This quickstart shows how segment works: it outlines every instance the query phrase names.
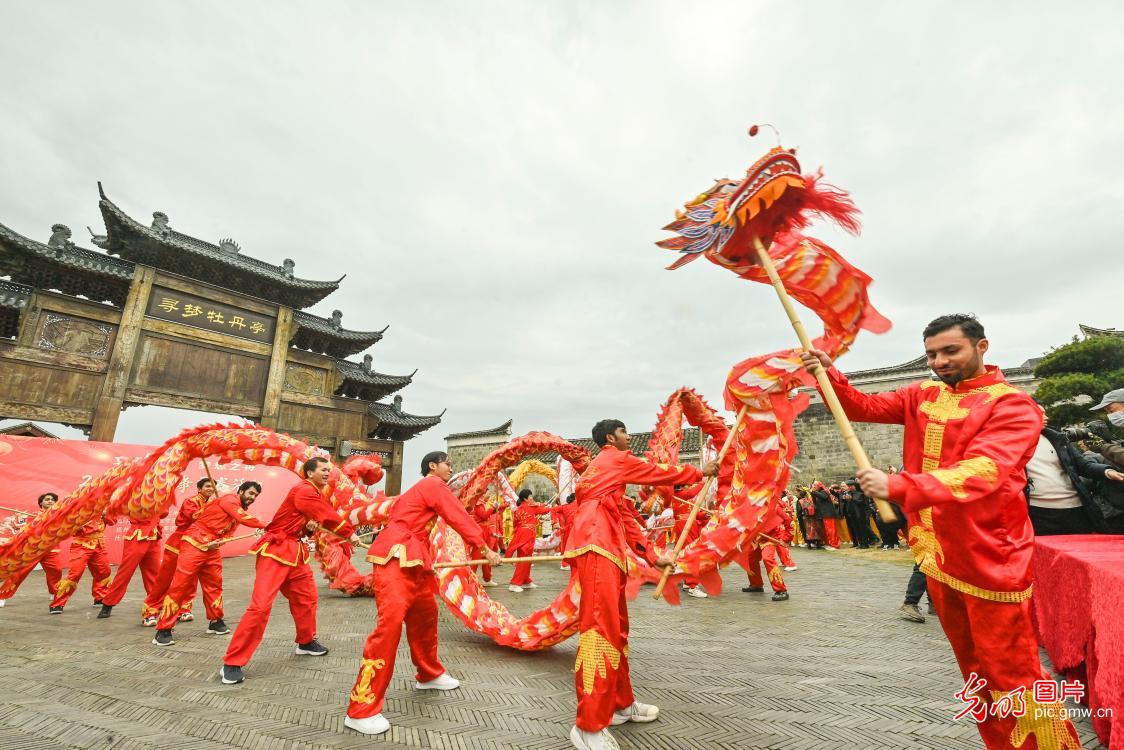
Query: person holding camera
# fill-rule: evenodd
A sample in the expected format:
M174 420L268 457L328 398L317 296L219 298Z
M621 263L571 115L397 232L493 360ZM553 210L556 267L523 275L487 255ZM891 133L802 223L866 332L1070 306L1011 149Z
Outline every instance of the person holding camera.
M1044 417L1044 423L1035 452L1026 465L1027 482L1026 491L1030 519L1036 536L1068 534L1092 534L1104 529L1104 521L1083 478L1094 480L1105 479L1124 483L1124 474L1106 464L1090 461L1083 456L1062 432L1048 426L1048 418Z

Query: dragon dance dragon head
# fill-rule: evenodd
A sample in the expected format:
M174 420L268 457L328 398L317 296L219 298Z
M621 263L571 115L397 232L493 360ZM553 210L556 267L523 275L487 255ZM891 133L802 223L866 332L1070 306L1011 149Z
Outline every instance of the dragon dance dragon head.
M702 256L725 266L753 263L757 257L753 239L758 237L767 248L775 237L799 231L807 226L815 214L829 218L854 235L859 232L858 211L847 193L821 183L822 172L803 176L794 150L778 146L771 149L748 169L745 178L739 182L727 178L721 179L677 212L677 219L663 228L679 235L657 242L658 246L679 252L681 256L667 268L672 271ZM758 127L753 125L749 135L756 135Z

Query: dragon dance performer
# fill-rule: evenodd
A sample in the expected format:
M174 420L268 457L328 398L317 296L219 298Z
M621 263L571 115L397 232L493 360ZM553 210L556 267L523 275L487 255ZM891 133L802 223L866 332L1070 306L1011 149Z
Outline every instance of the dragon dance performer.
M184 500L175 519L175 529L164 544L161 563L156 579L151 589L147 590L146 598L142 606L142 624L148 628L156 625L160 611L176 571L182 536L189 526L199 518L206 506L216 494L216 487L209 478L201 478L196 482L197 494ZM179 622L188 622L193 620L191 600L181 604Z
M266 527L265 523L247 512L261 491L261 484L247 480L238 487L237 494L228 494L208 503L196 521L184 531L176 571L163 604L152 643L160 647L174 645L173 630L182 607L194 598L197 580L203 589L204 603L209 623L205 633L223 635L231 633L224 621L221 554L219 550L220 542L240 525L260 529Z
M477 523L484 540L484 547L494 551L498 550L502 535L498 530L496 519L496 509L485 500L479 500L473 510L473 517ZM497 585L492 579L492 566L484 563L481 567L482 585L488 587L493 587Z
M619 746L606 727L627 722L649 722L658 718L657 706L635 702L629 675L628 652L628 617L626 597L626 548L632 548L653 566L672 566L671 557L657 556L636 519L635 510L625 492L627 484L654 485L694 484L703 477L717 474L717 465L710 461L702 471L693 466L656 465L631 455L628 431L620 420L602 420L593 426L592 438L601 451L581 476L577 486L577 508L563 556L571 561L571 575L577 575L580 586L579 625L580 634L575 669L577 701L576 722L569 735L577 750L616 750Z
M62 567L59 560L59 548L54 547L37 561L30 564L14 576L12 580L4 582L4 586L11 597L37 564L42 564L47 588L53 599L62 576ZM4 543L22 531L30 519L26 514L16 514L5 521L8 530L0 532L0 543ZM37 501L40 511L35 517L37 519L47 513L58 501L58 495L49 491L39 496ZM0 599L0 607L4 606L6 599Z
M750 585L741 589L745 593L762 593L764 589L764 582L761 571L761 566L763 562L773 592L772 601L786 601L789 596L778 559L778 550L783 549L784 545L780 543L780 538L783 534L787 518L781 510L779 501L767 517L763 520L760 533L751 541L747 543L746 556L746 566Z
M673 494L672 506L675 518L671 538L677 541L686 527L686 523L694 502L702 488L701 484L697 483L693 486L676 488ZM687 595L697 598L707 598L707 593L700 587L698 579L688 576L684 576L684 585ZM688 531L687 542L689 544L697 540L707 522L705 515L697 514L692 526Z
M102 608L96 618L101 619L109 618L114 607L120 603L136 570L140 569L146 596L152 591L157 581L162 559L160 542L160 521L168 515L167 511L160 516L144 520L131 519L124 541L122 558L108 591L102 599ZM142 624L144 619L155 615L156 611L150 611L142 604Z
M533 555L539 516L550 513L551 507L534 502L532 490L524 489L519 492L516 507L513 512L513 535L507 549L507 557L523 557ZM531 577L531 563L515 563L508 591L521 594L525 588L537 588Z
M325 656L329 650L316 640L316 612L318 597L315 581L309 563L310 553L302 538L319 528L359 544L352 525L325 499L332 467L326 458L314 457L304 462L301 469L302 481L293 486L266 527L264 535L249 551L257 556L254 585L249 606L238 624L225 655L220 675L224 685L243 682L243 669L262 640L275 598L279 592L287 598L296 629L296 655Z
M967 691L987 706L1020 690L1027 711L1022 717L991 710L976 724L987 748L1025 748L1029 733L1035 733L1037 748L1080 748L1079 741L1061 703L1037 704L1032 683L1048 678L1040 663L1031 614L1033 533L1023 492L1026 481L1025 467L1035 450L1042 427L1042 413L1030 396L1010 385L996 367L982 362L989 345L982 325L973 316L956 314L936 318L924 329L923 338L928 364L938 379L914 383L889 393L865 394L852 387L824 353L816 350L801 355L806 367L825 366L846 413L855 420L904 425L904 470L892 476L872 467L856 474L864 493L900 504L909 518L909 540L916 560L928 578L928 591L966 681L973 673L987 683L974 682Z
M404 623L413 663L417 669L415 689L455 690L461 683L446 672L438 657L437 605L434 597L437 589L429 545L429 533L438 515L463 538L466 551L486 546L478 525L447 486L452 471L446 452L431 452L424 457L421 464L423 479L399 497L393 506L385 527L369 550L368 560L373 564L372 583L378 608L376 627L366 641L358 674L344 722L346 726L365 734L381 734L390 729L389 721L381 715L385 693L392 677L396 654ZM490 565L498 565L502 559L496 551L486 547L484 553ZM363 518L361 510L352 512L352 518Z
M557 528L560 540L559 548L564 549L573 521L573 517L576 510L575 495L571 493L555 507L551 511L551 517L553 525ZM568 568L568 563L563 561L561 568Z
M68 574L57 586L55 594L48 611L52 614L60 614L75 591L84 571L89 567L92 577L92 594L95 606L101 606L103 597L108 593L112 573L104 541L106 521L103 513L85 524L74 535L71 542Z

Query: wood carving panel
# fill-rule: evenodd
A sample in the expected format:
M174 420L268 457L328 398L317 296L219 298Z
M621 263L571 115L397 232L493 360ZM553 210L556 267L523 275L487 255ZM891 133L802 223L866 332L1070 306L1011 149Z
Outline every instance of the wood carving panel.
M112 348L117 326L102 322L79 318L48 311L42 315L36 340L36 346L42 349L80 355L100 359L107 359Z
M96 402L104 376L99 373L84 372L67 369L56 369L46 365L4 361L4 377L0 379L0 400L42 405L72 407L80 409L92 409Z
M152 336L145 334L141 339L130 385L138 388L224 402L260 404L264 396L269 364L268 358L252 356L237 352Z
M325 380L326 370L288 362L286 368L284 388L291 391L321 396L326 395Z

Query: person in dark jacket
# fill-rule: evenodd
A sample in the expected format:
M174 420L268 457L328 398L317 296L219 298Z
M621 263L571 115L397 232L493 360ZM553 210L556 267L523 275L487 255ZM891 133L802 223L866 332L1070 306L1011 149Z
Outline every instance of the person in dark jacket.
M1124 482L1124 474L1105 463L1099 463L1086 459L1060 431L1044 426L1035 453L1025 467L1028 480L1026 489L1030 519L1036 535L1081 534L1096 533L1104 529L1103 518L1082 478Z
M875 538L870 526L870 508L872 504L870 500L862 491L855 479L849 479L847 483L847 499L845 511L847 523L851 534L853 546L863 549L868 549Z
M839 545L837 526L838 514L837 503L823 483L818 481L813 484L811 494L815 507L815 514L824 529L823 540L829 548L838 549Z

